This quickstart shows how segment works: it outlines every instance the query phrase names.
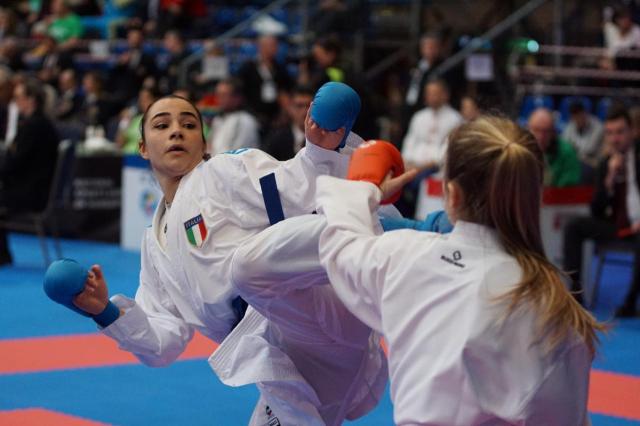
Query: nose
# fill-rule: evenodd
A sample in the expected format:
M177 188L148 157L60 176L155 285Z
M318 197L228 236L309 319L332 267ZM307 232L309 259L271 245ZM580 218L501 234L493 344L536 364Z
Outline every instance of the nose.
M179 123L174 123L171 130L170 139L182 139L184 138L183 134L182 129Z

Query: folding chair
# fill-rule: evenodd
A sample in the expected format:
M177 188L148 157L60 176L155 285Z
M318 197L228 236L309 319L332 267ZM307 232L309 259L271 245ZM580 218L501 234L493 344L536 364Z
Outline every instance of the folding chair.
M65 140L59 143L58 155L47 202L45 207L42 211L21 213L19 217L15 216L0 219L0 227L7 230L37 233L46 267L50 264L50 260L46 236L47 224L50 227L57 258L62 258L62 252L60 247L56 213L57 209L66 205L70 197L70 185L75 157L75 145L69 140Z
M589 306L592 310L596 304L598 295L602 272L605 263L613 264L617 265L634 267L634 260L629 261L622 259L607 257L608 253L635 253L635 242L631 241L613 241L611 242L596 244L594 256L598 257L595 276L591 289L591 296L589 302Z

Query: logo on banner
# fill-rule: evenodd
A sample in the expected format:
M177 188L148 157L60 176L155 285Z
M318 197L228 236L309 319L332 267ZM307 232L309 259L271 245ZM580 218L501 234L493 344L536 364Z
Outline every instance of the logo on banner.
M199 215L185 222L184 223L185 228L187 236L189 243L198 248L202 246L203 242L206 238L207 234L206 226L203 218L200 213Z
M140 207L147 217L149 217L153 215L157 206L159 201L157 195L153 192L148 190L144 190L141 194L140 203Z

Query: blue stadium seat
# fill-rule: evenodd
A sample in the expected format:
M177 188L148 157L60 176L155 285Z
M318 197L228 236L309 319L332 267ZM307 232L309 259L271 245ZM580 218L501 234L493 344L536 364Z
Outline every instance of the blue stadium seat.
M518 121L522 125L526 123L530 115L535 109L543 107L548 109L553 110L554 104L552 97L547 95L528 95L523 98Z
M604 121L606 117L609 110L613 103L612 99L608 97L602 97L598 102L596 108L596 114L600 120Z

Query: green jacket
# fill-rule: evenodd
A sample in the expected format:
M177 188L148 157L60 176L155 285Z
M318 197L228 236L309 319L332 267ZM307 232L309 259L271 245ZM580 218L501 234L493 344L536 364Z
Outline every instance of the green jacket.
M545 186L558 187L562 187L578 185L581 179L581 164L574 148L567 142L560 138L556 138L557 146L554 151L545 153L545 160L546 166L544 182Z

